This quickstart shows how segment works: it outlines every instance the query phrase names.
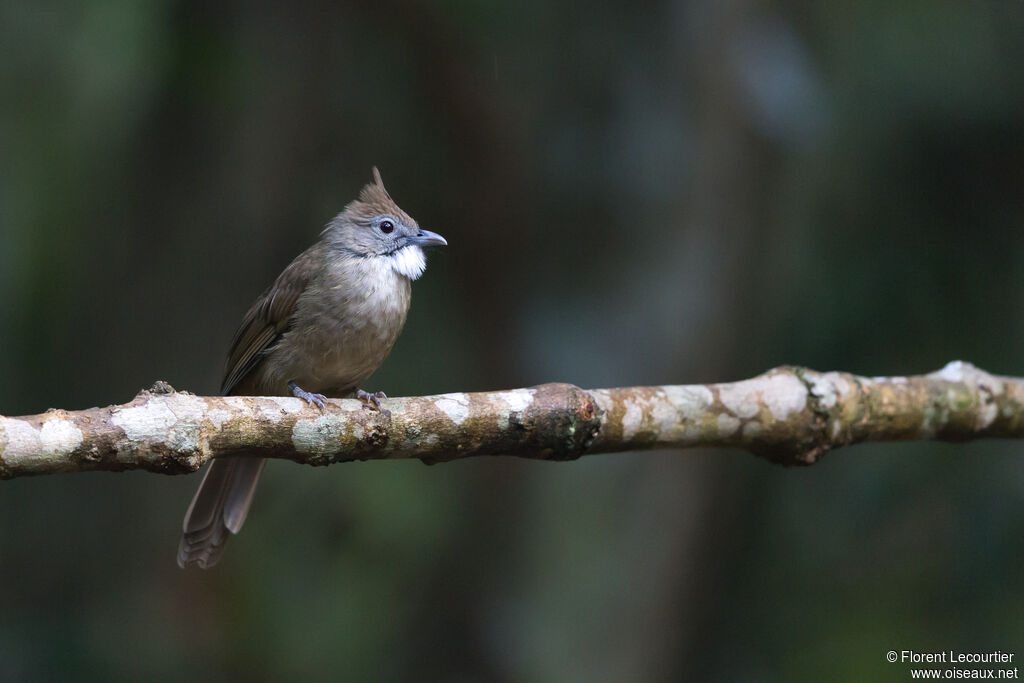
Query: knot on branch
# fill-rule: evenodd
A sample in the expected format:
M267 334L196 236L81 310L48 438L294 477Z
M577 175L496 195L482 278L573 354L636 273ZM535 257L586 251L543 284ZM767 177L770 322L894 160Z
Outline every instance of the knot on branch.
M555 461L563 461L577 459L585 453L600 432L603 411L590 393L574 385L565 383L550 383L534 387L534 397L531 404L520 417L522 428L528 432L527 447L536 450L536 458Z
M176 393L176 390L167 382L163 380L156 380L152 386L139 392L137 396L152 395L163 395Z
M761 402L769 406L768 416L758 420L763 427L751 444L752 452L777 464L788 466L806 466L815 464L831 450L854 441L848 425L863 411L860 405L861 388L858 378L847 373L833 372L822 373L804 367L784 366L772 370L750 381L763 383L766 388L759 393ZM782 413L776 408L784 404L789 410ZM775 396L771 392L786 392L787 397Z

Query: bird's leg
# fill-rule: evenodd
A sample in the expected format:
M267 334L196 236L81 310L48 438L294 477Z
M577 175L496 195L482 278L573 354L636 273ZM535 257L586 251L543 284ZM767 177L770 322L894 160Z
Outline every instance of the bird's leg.
M317 405L322 411L325 407L324 400L327 398L323 394L307 392L299 387L294 381L289 381L288 386L294 396L307 402L312 405Z
M355 398L363 402L364 406L369 409L374 410L386 416L390 416L390 411L382 409L381 400L388 398L382 390L372 394L361 389L357 389L355 393Z

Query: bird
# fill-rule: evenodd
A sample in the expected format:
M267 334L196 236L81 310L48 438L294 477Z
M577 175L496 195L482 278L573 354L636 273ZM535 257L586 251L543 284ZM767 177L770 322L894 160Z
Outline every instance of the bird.
M427 267L423 247L448 245L442 235L420 228L416 221L397 205L386 190L378 168L372 168L373 180L323 228L319 241L297 256L247 311L231 342L221 388L221 395L259 395L294 396L323 411L326 397L357 397L370 409L381 410L382 392L369 393L359 388L388 356L405 323L411 299L411 282L419 278ZM213 567L221 558L227 538L240 532L266 461L255 454L213 458L186 513L177 558L179 566Z

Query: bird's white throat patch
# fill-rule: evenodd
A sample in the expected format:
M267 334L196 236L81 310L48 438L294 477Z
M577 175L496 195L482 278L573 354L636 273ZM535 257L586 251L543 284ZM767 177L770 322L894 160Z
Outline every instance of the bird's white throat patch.
M393 269L398 273L412 280L416 280L422 275L425 270L426 265L424 253L420 246L413 245L409 245L394 252L387 257L390 261Z

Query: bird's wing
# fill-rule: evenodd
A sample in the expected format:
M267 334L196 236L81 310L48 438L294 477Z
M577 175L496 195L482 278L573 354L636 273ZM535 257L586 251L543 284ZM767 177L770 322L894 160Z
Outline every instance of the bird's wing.
M299 255L280 275L271 287L258 298L246 314L232 341L221 389L222 394L227 395L251 372L258 366L264 354L290 326L301 294L305 290L319 254L314 246Z

